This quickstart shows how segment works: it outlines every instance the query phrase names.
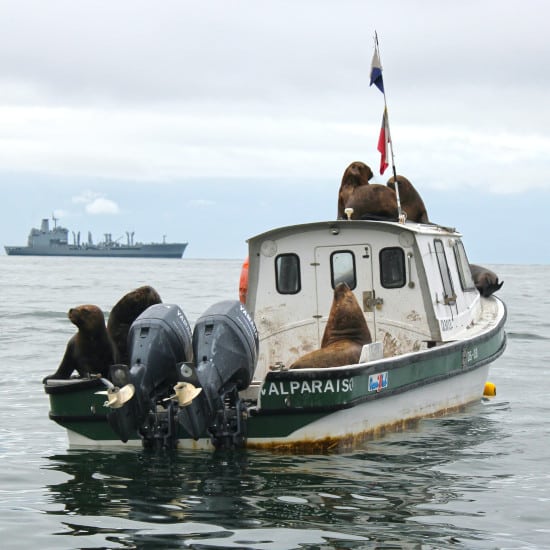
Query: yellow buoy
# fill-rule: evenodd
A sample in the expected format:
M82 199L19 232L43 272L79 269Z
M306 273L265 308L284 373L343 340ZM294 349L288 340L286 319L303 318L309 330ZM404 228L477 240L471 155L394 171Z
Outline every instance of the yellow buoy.
M487 397L492 397L496 396L496 386L494 383L490 382L486 382L484 388L484 390L483 395Z

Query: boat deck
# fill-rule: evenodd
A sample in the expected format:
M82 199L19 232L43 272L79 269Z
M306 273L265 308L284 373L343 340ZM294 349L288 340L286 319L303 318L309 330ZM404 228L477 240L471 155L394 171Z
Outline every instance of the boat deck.
M501 326L506 316L506 312L504 304L499 298L492 296L488 298L480 297L481 310L477 320L464 330L464 336L456 341L466 338L470 339L483 339L484 336L490 337L494 330ZM418 350L404 353L388 357L386 356L377 358L376 353L371 361L361 362L355 365L349 365L339 366L322 369L324 371L340 370L345 369L363 369L367 363L377 363L390 362L396 357L400 356L404 357L418 353ZM263 384L263 380L255 379L248 388L240 392L240 396L246 400L257 401ZM438 348L445 345L450 346L453 342L441 342L432 347ZM472 354L472 359L477 359L477 352L475 347L471 352ZM300 369L304 371L308 370L313 371L321 369Z

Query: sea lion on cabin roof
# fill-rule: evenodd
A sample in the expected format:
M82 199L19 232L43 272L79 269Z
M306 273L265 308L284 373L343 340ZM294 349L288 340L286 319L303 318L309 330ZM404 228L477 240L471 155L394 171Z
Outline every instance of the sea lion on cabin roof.
M369 185L369 180L374 176L369 166L364 163L359 161L354 161L346 169L343 175L338 195L338 210L337 215L338 219L345 219L345 204L351 195L358 186Z
M114 364L115 350L106 328L104 315L101 309L94 305L82 305L69 309L68 317L78 328L78 332L72 336L67 345L64 356L56 372L44 378L43 383L50 379L67 379L71 377L72 373L76 370L81 377L86 377L92 374L99 374L104 377L108 376L109 366Z
M321 348L305 355L296 360L290 367L291 369L318 368L340 366L358 363L363 345L373 342L363 313L353 293L345 283L340 283L335 287L333 301L321 343Z
M109 315L107 325L107 330L114 344L116 351L116 363L129 364L127 344L129 330L131 325L140 314L152 305L158 304L162 302L161 298L157 291L151 286L146 285L135 289L124 295L115 305L112 309Z
M485 267L474 264L470 264L470 268L475 286L483 297L488 297L501 288L503 284L503 281L499 283L498 276L493 272Z
M397 181L399 185L399 193L401 208L406 214L407 220L420 223L430 224L426 208L420 195L409 180L405 177L401 175L397 175ZM395 180L393 176L387 181L387 186L395 191Z
M395 191L385 185L377 184L370 184L357 187L349 196L344 204L344 209L349 208L354 209L350 219L379 218L384 219L397 220L397 200Z

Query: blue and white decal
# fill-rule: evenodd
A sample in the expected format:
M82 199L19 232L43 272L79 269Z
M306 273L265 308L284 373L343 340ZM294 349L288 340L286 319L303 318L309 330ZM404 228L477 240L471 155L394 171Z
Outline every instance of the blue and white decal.
M368 391L374 391L379 392L383 389L388 388L388 371L383 372L372 375L369 376L368 387Z

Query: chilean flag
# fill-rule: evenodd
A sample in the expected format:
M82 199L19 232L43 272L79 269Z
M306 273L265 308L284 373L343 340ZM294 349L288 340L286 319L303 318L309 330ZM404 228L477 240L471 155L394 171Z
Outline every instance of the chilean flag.
M379 57L377 48L376 48L373 55L371 66L370 85L375 84L379 89L384 94L384 90L382 74L382 69Z
M388 157L389 159L388 145L391 140L389 127L387 114L387 110L385 107L384 111L380 133L378 143L377 150L381 153L380 170L380 174L383 174L385 170L388 166Z

